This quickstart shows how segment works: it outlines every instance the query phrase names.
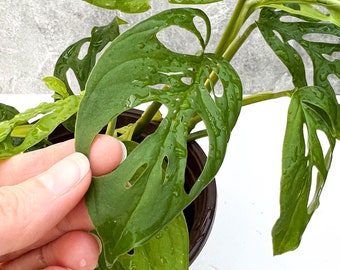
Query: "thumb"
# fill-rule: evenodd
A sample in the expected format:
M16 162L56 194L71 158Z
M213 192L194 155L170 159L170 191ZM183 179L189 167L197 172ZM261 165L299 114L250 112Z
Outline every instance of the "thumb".
M9 253L19 250L37 241L62 219L68 212L74 208L84 195L89 186L91 179L90 167L88 159L82 154L78 153L74 153L57 163L49 169L41 174L17 185L11 186L0 187L0 231L1 237L0 252L0 256Z

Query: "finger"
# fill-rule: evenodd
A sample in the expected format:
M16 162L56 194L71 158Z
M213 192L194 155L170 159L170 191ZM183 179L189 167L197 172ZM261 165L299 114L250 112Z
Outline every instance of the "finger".
M21 255L29 250L34 249L47 243L59 237L66 232L74 230L83 230L88 231L93 229L94 227L88 215L84 199L81 199L77 206L73 209L55 226L36 242L20 250L10 253L5 256L0 257L0 261L4 261L12 259ZM95 139L91 147L90 154L90 158L91 168L95 173L97 175L105 174L111 171L119 165L126 156L126 147L113 137L102 135L98 135Z
M90 159L90 164L93 174L97 176L108 173L116 168L126 156L126 148L117 140L110 136L98 135L94 141L91 147L89 161ZM83 230L88 231L94 229L94 227L89 217L84 199L81 199L77 206L73 209L40 241L36 245L47 243L49 240L54 239L66 232L73 230Z
M34 151L16 155L8 159L0 160L0 186L14 185L24 181L39 174L43 172L52 166L52 165L61 160L75 151L75 145L74 140L69 140L64 142L49 146L49 147Z
M5 160L0 160L0 186L15 185L43 172L49 168L54 164L69 155L75 151L74 139L66 141L39 150L17 155ZM89 157L93 174L97 176L105 174L111 171L118 166L122 159L124 159L126 155L126 150L117 139L106 135L97 135L92 143Z
M0 229L2 236L0 248L0 256L20 249L35 242L49 231L67 215L78 203L85 193L89 186L91 178L91 173L89 169L89 161L83 154L77 153L73 153L50 168L50 169L36 177L14 186L9 186L0 188Z
M91 168L92 173L94 176L98 176L106 174L117 168L120 163L125 159L127 154L125 146L118 140L113 137L105 135L97 135L94 140L91 146L90 151L89 157Z
M68 268L57 266L52 266L48 267L42 270L70 270L70 268Z
M88 233L80 231L74 231L66 234L47 245L29 252L14 260L5 264L1 270L14 269L18 269L33 270L46 268L51 270L56 268L51 266L57 266L75 270L91 270L96 267L101 248L96 238Z

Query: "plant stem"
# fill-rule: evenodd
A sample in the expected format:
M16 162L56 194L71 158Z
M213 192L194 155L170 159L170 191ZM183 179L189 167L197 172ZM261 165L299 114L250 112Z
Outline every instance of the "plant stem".
M222 56L226 60L230 61L244 42L249 36L252 32L257 26L256 23L254 23L248 26L248 27L241 36L235 39L225 51ZM205 83L206 88L210 91L212 87L211 86L211 85L215 85L218 79L218 77L215 72L211 72L210 76L209 77Z
M242 102L242 106L250 105L255 103L273 99L284 97L291 97L294 92L297 89L292 89L294 90L288 90L275 93L271 91L267 91L259 93L244 97ZM199 130L201 131L194 132L188 135L187 140L187 142L193 141L207 136L208 135L207 130ZM199 121L200 123L201 118L197 115L191 119L191 121L189 124L193 125L198 123Z
M145 111L140 118L136 121L135 126L134 132L133 136L136 137L141 134L146 125L150 123L153 118L158 111L162 104L162 103L154 101L150 105Z
M187 142L193 141L198 139L203 138L208 136L207 130L203 130L199 131L189 134L187 138Z
M295 90L294 88L293 90L289 90L278 92L275 93L271 91L267 91L244 97L242 102L242 106L244 106L267 100L276 99L276 98L285 97L289 97L292 95Z
M215 50L215 54L220 55L229 62L247 38L256 27L256 24L254 23L249 26L239 38L235 38L239 32L244 23L252 12L251 5L248 4L247 0L239 0L237 3L231 18ZM210 92L218 80L218 76L215 72L211 72L210 76L205 82L205 86ZM194 115L193 119L190 122L188 127L189 132L194 128L197 123L201 121L201 119L198 115Z
M190 132L193 130L197 123L198 123L203 120L201 118L198 114L195 114L190 120L188 124L188 132Z
M238 0L234 10L225 30L221 38L219 43L216 48L215 53L218 55L222 56L228 48L239 32L244 23L252 12L250 8L251 6L247 3L250 1L244 0Z
M105 134L110 136L114 136L114 132L116 127L117 118L112 118L114 119L111 119L107 126L107 128Z
M222 57L227 60L230 61L233 57L244 42L249 36L252 32L257 26L255 22L250 25L247 28L243 33L242 35L237 38L234 39L234 41L232 41L230 45L225 51Z

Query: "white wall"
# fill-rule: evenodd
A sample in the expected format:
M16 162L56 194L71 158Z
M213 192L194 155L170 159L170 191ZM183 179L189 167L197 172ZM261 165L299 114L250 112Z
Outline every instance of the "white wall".
M0 7L0 93L46 93L46 89L40 78L53 74L53 66L59 55L67 46L83 37L88 36L93 26L106 25L116 14L132 23L151 15L166 7L170 6L166 0L152 1L153 10L141 15L128 15L106 10L92 6L81 0L60 0L56 1L44 0L23 0L19 2L11 0L2 0ZM241 49L240 55L232 62L244 80L245 91L250 92L272 89L277 90L290 88L285 86L289 80L289 76L286 70L280 62L274 61L275 57L264 42L258 31L254 31L250 41ZM227 0L207 6L196 6L205 10L211 18L213 29L212 44L209 48L210 52L223 32L225 21L229 19L231 11L236 2L235 0ZM178 43L190 46L189 42L184 40Z
M340 237L340 213L339 209L340 203L339 193L340 189L340 149L338 144L335 150L333 161L320 201L320 207L316 211L309 224L302 239L300 247L296 250L273 258L272 252L271 229L279 215L279 191L281 167L281 152L289 100L288 98L283 98L249 106L243 108L240 117L230 140L225 161L220 171L216 177L218 192L218 202L216 218L210 237L201 254L192 266L191 270L300 270L304 269L315 270L323 269L328 270L340 269L339 249Z

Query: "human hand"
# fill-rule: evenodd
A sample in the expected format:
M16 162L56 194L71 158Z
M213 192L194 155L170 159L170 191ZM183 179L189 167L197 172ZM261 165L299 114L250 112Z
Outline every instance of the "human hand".
M6 160L0 160L0 270L17 269L34 270L38 269L59 270L63 269L82 270L92 269L96 267L101 246L97 238L87 232L94 228L89 218L83 197L90 184L92 174L96 176L105 174L113 170L119 165L126 154L126 150L119 141L110 136L98 135L91 146L89 160L82 153L75 153L74 139L39 150L15 156Z

